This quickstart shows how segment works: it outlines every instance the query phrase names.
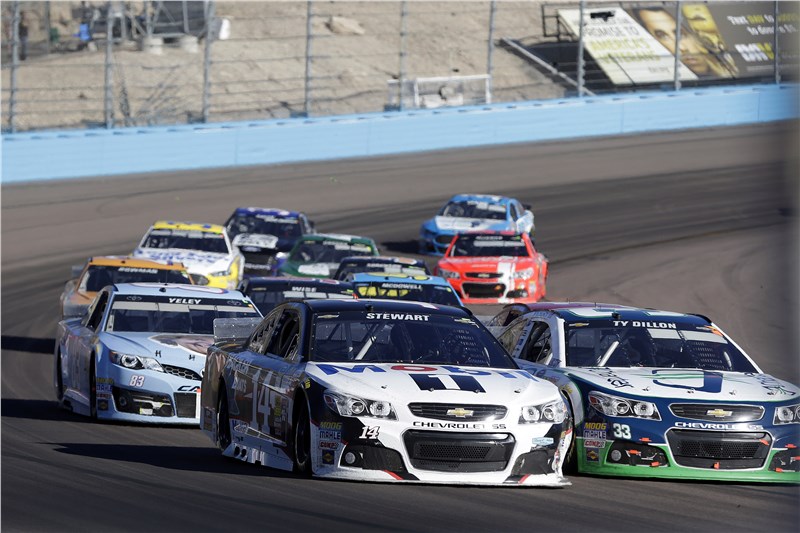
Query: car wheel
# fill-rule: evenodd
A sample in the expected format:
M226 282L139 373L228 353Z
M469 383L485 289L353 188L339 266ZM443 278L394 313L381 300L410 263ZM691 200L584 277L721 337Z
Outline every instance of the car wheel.
M577 455L576 450L577 434L574 413L572 404L565 394L564 398L569 410L570 424L572 427L572 439L563 462L562 471L563 475L570 475L578 473Z
M230 422L227 399L227 390L223 382L220 386L220 390L217 408L217 445L223 453L227 449L231 442Z
M57 349L55 355L55 370L54 383L56 391L56 396L59 403L61 403L63 399L64 395L63 378L61 357L61 353L60 349Z
M303 402L295 422L293 443L294 453L294 467L295 471L303 475L308 476L312 476L311 451L311 434L310 421L307 407L303 396L299 396L296 401Z
M93 419L97 419L97 393L96 378L95 357L93 353L91 356L90 369L89 384L90 394L89 403L90 417Z

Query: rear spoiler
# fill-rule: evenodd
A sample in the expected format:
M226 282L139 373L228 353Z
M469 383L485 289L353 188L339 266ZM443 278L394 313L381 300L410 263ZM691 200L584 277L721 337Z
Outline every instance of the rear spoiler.
M254 318L220 318L214 319L214 343L227 342L241 343L247 340L255 328L260 324L263 319L262 317Z

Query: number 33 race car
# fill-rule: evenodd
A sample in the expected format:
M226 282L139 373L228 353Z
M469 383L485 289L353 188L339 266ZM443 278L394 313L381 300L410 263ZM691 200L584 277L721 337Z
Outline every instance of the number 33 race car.
M500 485L567 485L560 469L571 439L571 424L563 398L556 387L518 368L494 338L467 310L424 303L377 300L309 300L278 305L241 344L236 341L237 320L215 322L215 345L209 349L201 390L201 427L226 455L240 460L321 477L361 480Z

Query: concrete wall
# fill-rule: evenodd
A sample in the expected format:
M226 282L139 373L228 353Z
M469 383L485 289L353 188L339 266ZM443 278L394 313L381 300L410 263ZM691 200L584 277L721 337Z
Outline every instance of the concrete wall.
M732 125L798 118L798 85L761 85L629 94L455 108L330 117L163 127L39 132L2 135L2 183L162 171L279 163L368 156L475 146Z

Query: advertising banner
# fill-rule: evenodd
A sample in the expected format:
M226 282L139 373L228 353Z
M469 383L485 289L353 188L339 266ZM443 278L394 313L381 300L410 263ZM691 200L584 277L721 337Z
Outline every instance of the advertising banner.
M623 9L614 7L595 9L585 9L583 34L585 50L590 54L611 81L617 85L628 85L670 82L674 79L674 56L657 38L647 31ZM576 38L579 34L580 9L558 9L558 15L560 20ZM680 66L680 76L682 80L696 80L697 76L687 66ZM675 25L673 20L673 35Z

